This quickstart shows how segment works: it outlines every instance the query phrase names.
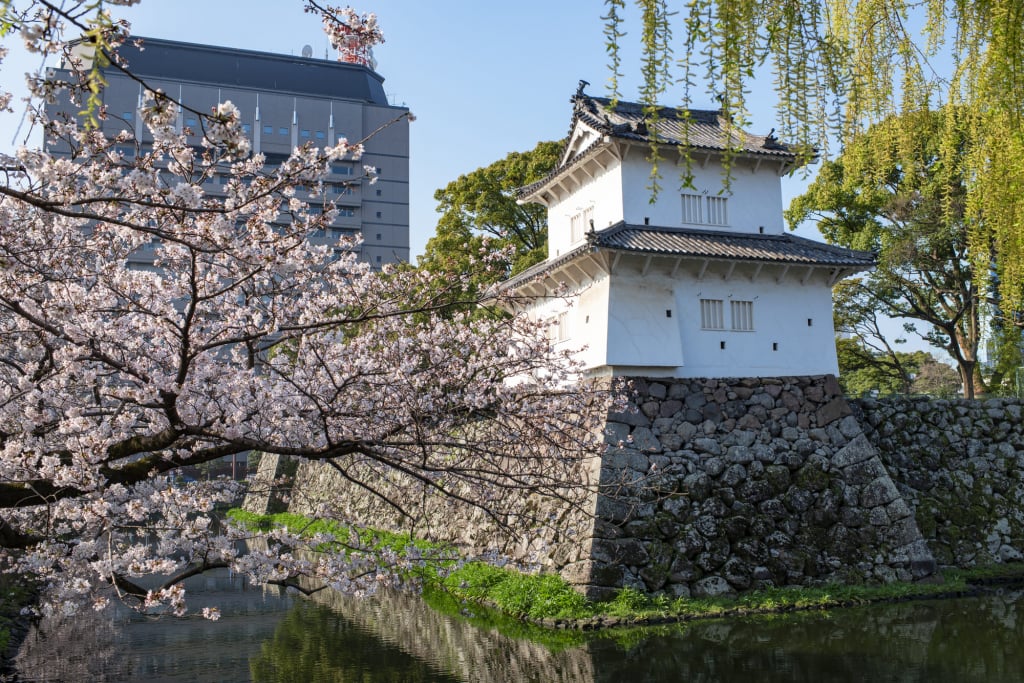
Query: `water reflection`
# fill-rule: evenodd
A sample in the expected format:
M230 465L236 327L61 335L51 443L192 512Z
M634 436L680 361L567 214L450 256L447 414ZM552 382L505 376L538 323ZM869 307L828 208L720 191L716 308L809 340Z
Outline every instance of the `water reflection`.
M261 643L272 637L283 616L298 601L296 596L249 586L237 575L231 575L225 570L190 579L186 583L190 611L198 612L202 606L214 604L221 608L223 617L214 623L199 616L154 618L124 609L102 614L86 611L71 619L46 618L34 628L22 646L15 661L17 681L37 683L118 683L132 681L159 683L215 681L250 681L249 663L259 652Z
M482 682L559 681L577 683L689 681L756 681L987 682L1020 681L1024 675L1024 591L1018 590L976 598L869 606L832 612L699 622L669 627L590 634L549 634L543 642L527 639L521 627L437 612L418 597L401 594L361 600L323 593L313 601L263 593L221 576L204 587L190 587L200 604L219 603L225 617L214 623L197 618L152 620L122 614L112 618L83 617L70 622L44 623L24 646L18 660L20 681L255 681L259 683L361 681L455 681Z
M825 613L790 615L778 617L708 622L690 625L681 632L657 634L624 649L610 640L590 644L599 681L748 681L779 682L856 681L913 683L920 682L1013 682L1024 680L1024 657L1019 648L1024 639L1024 594L1019 591L979 598L878 605Z
M321 683L348 681L361 681L417 683L432 681L454 682L461 680L441 670L429 659L421 659L403 650L401 646L379 638L369 630L359 627L329 607L310 603L298 604L282 621L271 638L262 644L260 653L251 663L252 680L258 683L276 683L286 681Z

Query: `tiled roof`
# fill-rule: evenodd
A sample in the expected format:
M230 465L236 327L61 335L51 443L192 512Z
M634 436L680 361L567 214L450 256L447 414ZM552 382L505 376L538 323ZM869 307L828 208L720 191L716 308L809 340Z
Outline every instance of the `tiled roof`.
M758 155L791 163L798 160L797 154L770 134L765 136L753 135L734 128L728 131L728 146L726 122L719 111L697 110L685 110L669 107L657 107L657 122L652 122L644 110L645 104L619 101L612 108L610 99L590 96L579 92L573 97L574 111L566 144L571 144L573 129L579 120L610 138L649 144L655 140L660 144L690 147L695 150L724 151L729 148L744 154ZM516 191L520 198L528 197L551 180L589 155L591 151L606 144L599 138L552 170L547 176Z
M574 122L579 119L605 134L623 139L649 143L655 139L661 144L684 145L698 149L723 150L730 148L746 153L779 157L791 160L796 158L795 152L770 135L764 136L749 134L735 128L727 131L727 122L719 111L697 110L684 110L671 107L656 107L656 121L651 121L643 104L618 101L613 108L611 99L578 94L575 98Z
M587 243L555 259L538 264L499 285L499 289L510 289L530 281L586 253L605 250L652 254L700 259L711 259L842 268L854 272L870 269L875 263L874 255L870 252L852 250L799 237L788 233L769 235L632 225L621 222L602 231L589 233Z
M592 243L597 246L628 251L709 258L717 258L813 265L867 267L875 264L871 252L856 251L803 238L787 233L770 235L652 227L620 224L593 234Z

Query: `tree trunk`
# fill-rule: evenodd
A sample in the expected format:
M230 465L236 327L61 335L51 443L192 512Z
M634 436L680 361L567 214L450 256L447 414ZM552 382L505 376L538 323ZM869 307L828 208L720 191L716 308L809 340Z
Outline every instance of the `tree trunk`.
M975 381L974 373L975 371L976 361L970 360L960 360L958 363L958 369L962 383L963 397L967 399L972 399L976 398Z

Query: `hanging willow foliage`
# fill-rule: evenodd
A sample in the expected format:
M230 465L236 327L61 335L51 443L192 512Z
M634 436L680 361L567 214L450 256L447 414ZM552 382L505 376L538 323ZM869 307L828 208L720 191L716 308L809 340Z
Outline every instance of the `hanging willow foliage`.
M1021 108L1024 101L1024 0L676 0L635 0L641 15L642 76L641 99L652 105L679 82L683 90L681 106L688 109L694 96L710 94L720 101L725 118L741 129L747 122L749 86L769 69L773 73L779 135L809 155L829 155L831 141L845 147L872 125L901 114L942 110L961 113L947 117L943 157L967 165L970 250L979 272L994 275L1005 312L1024 312L1024 134ZM619 47L626 32L624 0L606 0L605 32L611 66L613 96L617 96L623 70ZM907 154L898 161L913 165L911 130L894 130L892 144L862 151L865 166L891 168L892 155ZM959 147L967 137L969 152ZM672 39L673 26L681 38Z

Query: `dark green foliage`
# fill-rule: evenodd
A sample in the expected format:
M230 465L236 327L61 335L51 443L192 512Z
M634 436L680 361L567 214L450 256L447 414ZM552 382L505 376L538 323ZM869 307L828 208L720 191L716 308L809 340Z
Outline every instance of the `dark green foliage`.
M516 190L546 176L556 166L563 147L563 142L540 142L532 151L513 152L503 159L460 177L434 193L440 216L435 235L428 241L424 255L419 260L419 267L440 275L448 275L455 278L471 274L470 295L484 291L490 285L544 260L547 255L547 209L537 204L521 205L516 202ZM476 262L483 255L507 248L512 251L492 267L484 272Z

